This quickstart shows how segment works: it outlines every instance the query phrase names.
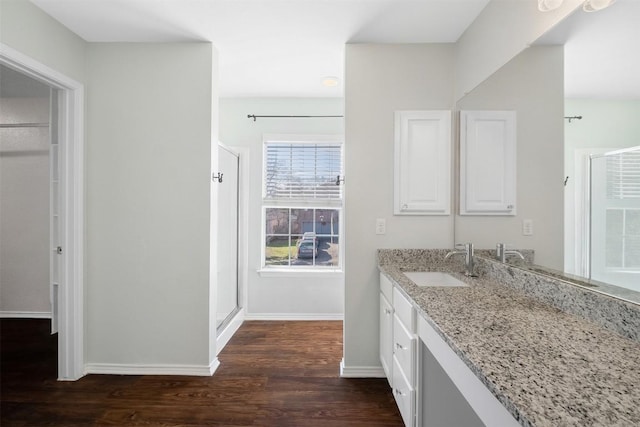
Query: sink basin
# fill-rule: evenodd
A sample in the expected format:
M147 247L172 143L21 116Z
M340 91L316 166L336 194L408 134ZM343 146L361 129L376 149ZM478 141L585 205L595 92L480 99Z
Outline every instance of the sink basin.
M446 273L440 272L405 272L404 275L420 287L464 287L469 285Z

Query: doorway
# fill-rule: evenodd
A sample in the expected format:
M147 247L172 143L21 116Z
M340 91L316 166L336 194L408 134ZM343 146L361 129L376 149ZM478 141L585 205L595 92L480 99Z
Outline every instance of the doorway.
M52 332L58 331L58 380L76 380L84 375L83 326L83 298L84 202L83 115L84 93L83 85L37 61L5 45L0 43L0 66L6 75L13 74L33 80L48 89L51 95L49 99L49 121L33 123L41 125L29 128L46 128L50 134L47 149L49 168L47 211L49 218L49 237L44 244L48 253L49 315L52 319ZM3 90L19 89L12 85L3 85ZM31 267L28 259L23 259L27 268Z

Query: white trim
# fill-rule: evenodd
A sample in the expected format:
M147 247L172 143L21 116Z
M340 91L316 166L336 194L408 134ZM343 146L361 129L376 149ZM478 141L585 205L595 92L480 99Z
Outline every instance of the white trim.
M195 376L212 376L220 364L219 360L215 358L210 365L166 365L144 364L112 364L90 363L86 365L86 374L134 375L172 375Z
M300 267L299 269L295 267L283 268L274 268L265 267L257 270L257 272L261 277L303 277L326 278L344 278L344 271L341 269L335 269L329 268L325 269L315 268L306 268Z
M344 359L342 359L340 363L340 377L345 378L386 378L386 375L382 366L367 366L347 367L344 363Z
M61 280L64 286L60 286L58 298L59 314L58 363L58 378L62 380L74 380L84 376L84 322L83 309L84 271L83 266L84 256L84 85L23 54L8 46L0 43L0 63L5 65L61 91L60 97L63 108L60 112L61 121L60 132L64 137L59 142L64 160L65 169L61 178L63 185L61 189L63 196L61 210L64 233L60 238L64 253L64 257L61 270Z
M322 321L333 320L340 321L344 320L344 313L246 313L244 319L247 320L256 320L279 321Z
M566 235L565 242L565 272L588 278L590 271L590 189L590 155L595 154L604 154L612 148L580 148L574 150L574 169L573 194L567 197L567 204L566 209L574 213L566 218L569 222L565 224ZM568 262L571 258L572 263Z
M312 143L321 143L344 144L344 134L263 134L263 144L270 142L299 143L307 142Z
M52 319L52 312L43 312L21 311L0 311L0 318L19 318L42 319Z
M245 319L245 311L242 307L225 327L221 332L217 334L216 350L218 355L220 353L232 337L237 331L243 323Z

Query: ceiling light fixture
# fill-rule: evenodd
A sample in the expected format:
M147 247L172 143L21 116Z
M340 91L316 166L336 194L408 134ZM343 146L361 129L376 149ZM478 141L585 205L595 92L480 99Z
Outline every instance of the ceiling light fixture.
M587 12L592 12L596 11L601 10L613 4L616 0L584 0L583 5L583 10ZM538 0L538 9L543 12L550 11L559 8L562 4L564 0Z
M326 87L334 87L338 86L339 82L339 80L337 77L333 76L327 76L322 79L322 84Z
M592 12L600 10L605 8L609 6L615 2L615 0L586 0L583 4L583 10L586 12Z

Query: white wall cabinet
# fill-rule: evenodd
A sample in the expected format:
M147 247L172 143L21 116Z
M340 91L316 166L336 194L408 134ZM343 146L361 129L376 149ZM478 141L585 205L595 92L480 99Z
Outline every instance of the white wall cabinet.
M516 215L516 111L460 111L460 215Z
M395 111L394 191L394 215L450 215L451 193L451 111Z

